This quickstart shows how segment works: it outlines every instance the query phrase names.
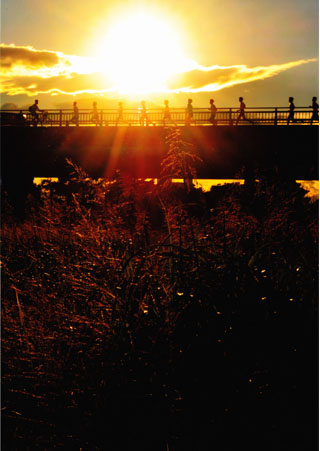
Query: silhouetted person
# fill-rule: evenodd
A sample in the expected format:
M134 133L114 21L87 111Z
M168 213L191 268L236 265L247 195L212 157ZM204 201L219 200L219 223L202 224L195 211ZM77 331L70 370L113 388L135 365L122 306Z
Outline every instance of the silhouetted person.
M209 120L212 124L212 125L216 125L217 123L217 122L215 118L217 110L217 108L215 104L214 103L214 99L210 99L210 106L209 111L210 109L211 113Z
M119 102L118 105L118 116L116 121L116 125L118 125L118 123L123 121L123 106L122 102Z
M95 100L93 103L93 110L92 121L95 122L96 125L98 125L99 121L99 116L97 107L97 103Z
M165 126L166 120L173 122L174 125L176 123L172 120L169 106L169 102L168 100L164 100L164 104L163 117L163 123Z
M146 122L147 127L148 125L148 120L147 109L145 103L145 101L141 101L140 118L140 125L144 125L144 122Z
M164 100L164 103L165 107L164 105L163 116L163 121L165 125L165 121L168 120L170 121L171 120L171 116L169 106L169 102L168 100Z
M76 123L74 124L77 126L79 126L79 111L76 100L74 103L73 101L73 116L70 122ZM67 125L69 125L69 121L68 120Z
M239 114L236 123L237 126L240 119L242 119L249 122L253 125L254 125L254 122L246 117L245 114L245 110L246 106L244 102L243 101L243 97L239 97L240 107L238 111Z
M29 108L29 112L30 112L32 117L32 121L35 127L36 126L39 121L39 116L38 112L39 112L43 111L39 109L38 102L39 104L38 100L35 100L35 103L31 106Z
M319 106L317 102L317 97L313 97L312 100L312 110L313 110L310 124L311 126L314 120L319 122Z
M188 99L188 101L186 109L186 125L191 125L191 123L193 119L193 112L192 99Z
M293 97L289 97L289 114L287 120L287 125L289 125L291 119L293 123L294 122L295 122L294 116L294 112L295 106L293 102L294 98Z

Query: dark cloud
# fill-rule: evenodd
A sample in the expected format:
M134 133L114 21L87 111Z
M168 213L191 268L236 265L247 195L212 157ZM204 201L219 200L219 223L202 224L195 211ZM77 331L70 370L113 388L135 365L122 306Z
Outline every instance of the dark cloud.
M59 62L59 56L54 52L35 50L29 47L22 47L10 45L0 44L1 58L1 64L2 68L10 69L13 65L21 65L34 68L45 67L51 67L57 65Z

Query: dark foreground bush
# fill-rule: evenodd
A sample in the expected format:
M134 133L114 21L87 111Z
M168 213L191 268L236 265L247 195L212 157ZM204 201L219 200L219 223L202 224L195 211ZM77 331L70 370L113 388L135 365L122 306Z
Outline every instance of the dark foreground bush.
M164 187L122 178L113 183L95 182L80 174L67 184L43 183L38 200L30 200L25 220L17 224L5 208L2 226L2 438L4 450L36 449L97 450L224 450L247 449L298 450L317 449L317 308L318 206L304 197L304 192L295 185L270 184L262 180L251 188L237 186L216 188L208 193L172 185Z

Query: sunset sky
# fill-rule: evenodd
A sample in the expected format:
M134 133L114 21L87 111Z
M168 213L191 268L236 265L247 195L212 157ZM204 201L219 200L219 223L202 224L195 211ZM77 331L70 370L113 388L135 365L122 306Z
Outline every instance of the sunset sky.
M121 99L125 106L135 106L143 98L152 106L163 105L163 98L169 98L172 107L185 106L188 97L192 97L194 108L206 106L212 96L218 107L238 106L238 96L244 96L247 106L287 106L289 96L294 96L296 106L309 106L313 95L318 96L318 49L319 45L318 24L318 0L189 0L117 1L93 0L86 2L79 0L1 0L1 105L9 103L21 108L30 105L37 97L42 108L70 108L76 99L80 108L89 108L95 99L100 107L114 108Z

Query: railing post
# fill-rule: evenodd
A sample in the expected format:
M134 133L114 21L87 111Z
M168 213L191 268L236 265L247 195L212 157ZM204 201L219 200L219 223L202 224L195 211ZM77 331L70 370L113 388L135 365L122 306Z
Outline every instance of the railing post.
M278 110L276 106L275 108L274 123L275 127L277 125L278 115Z
M62 110L60 110L59 115L59 126L62 127Z
M233 125L232 116L232 108L229 108L229 125L232 126Z

